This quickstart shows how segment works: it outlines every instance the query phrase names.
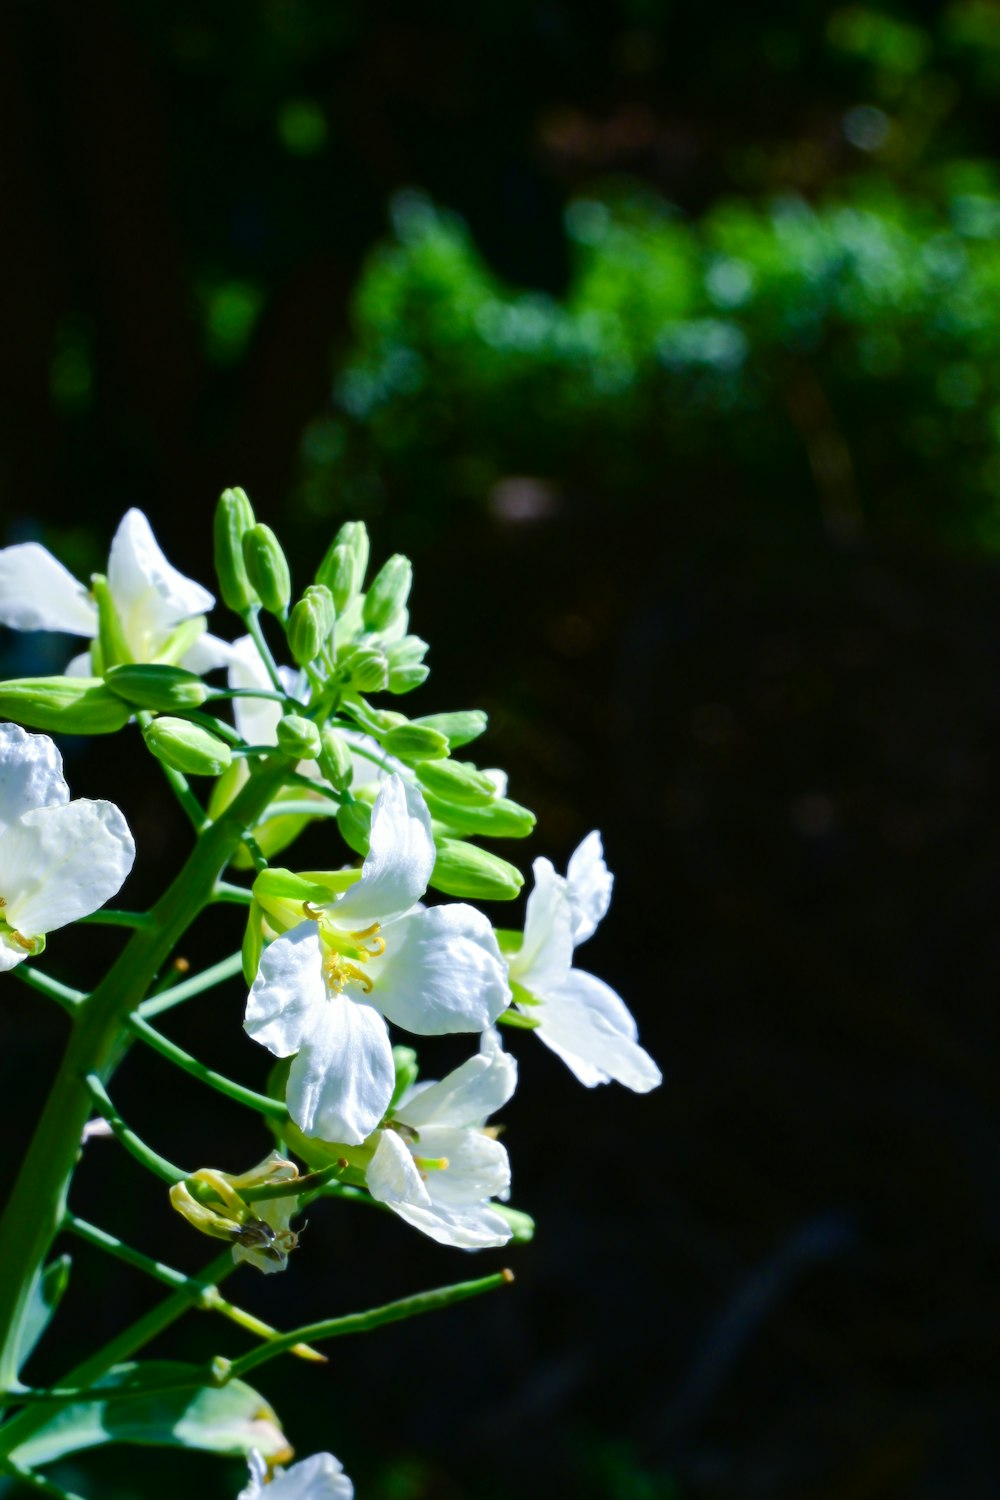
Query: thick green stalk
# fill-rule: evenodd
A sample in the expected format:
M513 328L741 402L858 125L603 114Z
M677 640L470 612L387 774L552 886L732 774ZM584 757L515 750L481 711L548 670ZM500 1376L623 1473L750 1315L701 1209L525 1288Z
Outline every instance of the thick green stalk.
M68 1047L0 1224L0 1387L9 1388L16 1381L16 1350L33 1280L44 1261L62 1220L67 1192L92 1104L85 1080L91 1072L106 1082L123 1052L126 1015L134 1009L194 917L212 898L213 888L249 827L254 826L291 769L285 758L273 756L256 771L225 814L199 834L196 846L173 883L152 909L149 926L136 931L100 985L78 1006Z

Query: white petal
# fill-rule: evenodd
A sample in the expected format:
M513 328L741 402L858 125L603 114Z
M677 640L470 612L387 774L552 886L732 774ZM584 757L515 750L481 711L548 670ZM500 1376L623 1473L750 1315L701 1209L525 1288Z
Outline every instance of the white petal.
M282 705L267 699L238 698L231 701L237 730L248 744L270 745L276 742L277 725L282 715ZM244 636L233 643L228 668L228 684L230 688L273 691L273 686L251 636Z
M185 669L200 675L217 668L228 666L232 657L233 645L207 632L199 637L182 657L179 665Z
M573 914L566 881L556 873L548 859L540 858L533 862L534 885L527 902L523 942L521 948L510 960L510 977L533 993L542 995L562 982L571 967L573 952Z
M21 946L12 942L8 934L0 932L0 973L7 972L29 956L28 952Z
M278 1472L262 1494L264 1500L353 1500L354 1488L339 1462L331 1453L320 1453L312 1456L283 1472Z
M328 995L323 969L323 952L315 923L304 922L270 944L262 954L258 972L249 994L244 1023L247 1033L278 1057L285 1057L297 1052L321 1017Z
M64 675L71 677L90 677L95 675L91 652L88 648L86 652L76 655L69 661L64 670Z
M588 1087L614 1079L636 1092L647 1092L661 1083L661 1074L655 1063L637 1042L634 1020L619 996L601 980L583 971L574 969L560 988L546 995L543 1005L530 1009L531 1018L540 1022L536 1035L563 1060L579 1080Z
M487 768L482 773L493 783L497 795L501 797L506 797L508 788L508 775L504 770L497 768Z
M77 799L65 805L37 809L28 813L0 837L0 892L7 902L4 914L11 927L30 938L48 933L94 911L118 891L133 865L135 844L121 811L112 802Z
M439 1082L428 1085L400 1101L395 1112L396 1118L418 1129L430 1124L446 1126L479 1126L509 1101L515 1090L517 1079L517 1066L513 1057L498 1047L469 1059ZM485 1036L494 1037L496 1032L488 1031Z
M252 1449L248 1455L249 1482L240 1493L236 1500L259 1500L262 1492L262 1486L267 1476L267 1464L258 1450Z
M410 1203L430 1208L431 1198L414 1162L412 1153L395 1131L385 1130L380 1133L375 1153L366 1170L366 1182L373 1199L394 1207L402 1203Z
M417 911L387 926L383 934L387 946L383 957L370 967L375 988L371 997L389 1020L416 1034L431 1035L465 1031L481 1031L493 1023L509 1002L510 992L496 939L487 917L465 903L451 903Z
M504 1195L509 1189L511 1177L508 1153L503 1145L477 1129L430 1126L419 1131L419 1139L411 1148L415 1156L434 1160L447 1159L448 1167L429 1170L427 1178L427 1189L433 1204L458 1207L480 1203L492 1197Z
M604 861L600 833L594 830L581 843L570 859L567 872L567 880L574 921L573 943L579 945L590 937L608 910L614 881Z
M381 1122L390 1101L395 1079L392 1050L384 1020L372 1006L334 992L318 1014L290 1070L285 1098L292 1118L305 1135L350 1145L362 1143Z
M50 630L91 637L97 634L97 610L86 589L43 547L36 543L25 543L0 550L0 623L21 630Z
M208 590L178 572L166 559L155 538L146 516L138 509L130 509L123 518L112 542L108 568L108 584L127 640L139 660L159 647L171 628L186 618L204 613L214 605L214 598Z
M34 808L66 804L69 799L69 790L62 773L62 758L52 739L45 735L30 734L16 724L0 723L0 830L14 823L26 812Z
M369 852L363 863L361 878L330 911L331 919L340 930L360 930L375 922L384 923L412 909L425 893L435 859L429 814L419 790L397 774L386 780L373 807Z
M466 1249L480 1249L494 1247L507 1243L511 1236L510 1228L502 1216L484 1202L449 1203L432 1198L415 1165L409 1150L393 1131L384 1131L374 1157L367 1169L366 1180L373 1197L386 1205L412 1225L438 1242ZM438 1177L445 1176L448 1170L429 1172L427 1182L434 1191Z

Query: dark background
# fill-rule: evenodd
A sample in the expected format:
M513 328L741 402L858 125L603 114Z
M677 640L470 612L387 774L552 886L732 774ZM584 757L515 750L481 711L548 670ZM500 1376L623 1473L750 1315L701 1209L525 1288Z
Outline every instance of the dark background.
M618 878L611 915L579 960L621 989L665 1078L653 1096L581 1088L530 1036L508 1033L523 1083L506 1114L517 1204L539 1220L533 1245L475 1258L437 1248L397 1221L347 1205L316 1209L287 1277L233 1281L238 1296L285 1326L513 1263L512 1292L332 1348L330 1367L272 1366L260 1377L300 1454L332 1448L368 1498L464 1500L571 1494L625 1500L993 1500L1000 1461L996 1400L1000 1254L994 771L1000 734L995 266L1000 7L986 0L931 6L569 4L149 3L11 3L0 12L0 197L7 222L0 296L0 465L5 543L39 537L82 577L101 565L121 512L139 504L182 571L210 578L209 511L221 486L240 482L286 544L300 588L340 519L364 516L379 557L404 549L414 560L413 626L432 643L430 684L402 706L414 713L476 704L492 714L481 762L503 765L540 826L527 852L564 860L595 823ZM132 1053L113 1090L124 1115L172 1159L240 1170L268 1149L262 1131L150 1057ZM118 800L141 848L127 903L150 900L187 847L175 808L130 733L66 749L73 792ZM112 1142L92 1145L75 1190L78 1209L184 1268L204 1249ZM4 1165L13 1170L62 1044L63 1018L10 979L0 1017ZM653 281L662 242L711 287L734 203L760 227L743 237L758 296L733 317L747 352L738 368L717 357L720 313L688 301L665 323ZM84 1456L62 1480L118 1500L178 1492L235 1494L241 1479L184 1454ZM64 1370L95 1317L111 1332L149 1303L145 1284L80 1250L65 1313L37 1372ZM940 282L850 302L858 265L840 205L860 203L905 238L899 265L952 267ZM239 1031L244 991L236 984L178 1014L170 1032L208 1061L260 1086L268 1061ZM555 349L560 320L600 302L580 289L581 203L607 205L616 228L603 295L620 310L586 348ZM96 975L117 939L89 930L53 936L45 965L76 984ZM192 1316L157 1351L185 1359L243 1347L236 1331ZM66 643L7 637L6 672L62 669ZM542 318L549 343L485 338L492 306ZM185 950L196 964L224 950L205 922ZM322 863L327 844L313 831L295 862ZM462 1058L462 1043L433 1052L433 1072ZM781 239L781 223L802 221L815 240ZM629 356L614 343L632 298Z

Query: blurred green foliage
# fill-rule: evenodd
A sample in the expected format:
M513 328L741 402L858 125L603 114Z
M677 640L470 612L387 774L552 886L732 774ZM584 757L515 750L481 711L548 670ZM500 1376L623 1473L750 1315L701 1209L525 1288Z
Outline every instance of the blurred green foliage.
M859 180L815 206L789 195L762 206L730 199L694 223L645 190L619 185L572 202L565 219L573 250L573 277L566 299L512 289L490 272L461 220L412 192L395 199L394 234L369 260L354 301L354 345L337 378L333 410L305 432L303 493L312 510L367 509L385 492L422 510L478 500L510 475L531 475L558 486L605 488L623 501L667 488L704 459L713 475L721 452L767 506L822 512L830 527L848 533L867 527L973 547L1000 545L1000 187L989 168L965 163L941 172L918 197L880 180ZM782 483L805 460L812 483Z

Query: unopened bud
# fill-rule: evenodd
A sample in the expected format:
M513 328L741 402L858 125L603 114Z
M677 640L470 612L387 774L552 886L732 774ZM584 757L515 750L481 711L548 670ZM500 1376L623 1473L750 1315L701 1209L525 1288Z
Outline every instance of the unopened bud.
M434 888L446 894L474 900L511 900L518 895L523 884L523 876L515 866L491 853L465 841L443 838L436 840L437 856L429 884Z
M348 545L334 544L329 550L316 574L317 584L327 587L330 591L338 614L344 611L360 590L360 580L356 555Z
M222 740L204 728L183 719L165 716L157 718L143 730L144 739L151 752L162 762L188 775L218 775L228 768L232 759L230 747Z
M99 678L79 677L40 677L10 680L0 683L0 719L13 720L31 729L81 735L95 735L115 732L123 727L132 715L132 709Z
M133 655L127 641L106 577L100 573L91 576L91 590L98 610L98 639L102 664L105 670L110 666L132 661Z
M496 787L490 778L470 764L450 760L421 763L416 770L417 779L426 790L449 802L474 806L481 806L493 801L496 796Z
M373 631L386 630L406 606L412 582L412 567L409 559L397 553L389 558L378 573L366 595L363 610L363 617L366 628Z
M291 595L291 582L288 564L278 539L270 527L257 523L243 535L243 555L247 576L251 585L258 595L263 608L276 615L282 615L287 608Z
M342 791L350 787L353 777L353 762L350 749L343 735L328 725L321 733L321 749L319 759L319 767L324 777L335 790Z
M347 673L352 684L359 692L366 693L381 691L385 688L388 680L388 664L385 652L380 647L366 646L358 646L348 653L343 661L338 662L338 667Z
M315 760L321 749L320 731L314 722L300 715L288 714L279 719L276 732L277 746L282 753L292 759Z
M535 814L529 809L508 798L498 797L483 805L462 805L439 797L425 789L425 800L432 819L459 835L501 838L525 838L533 831L536 821Z
M217 505L214 520L214 559L221 595L226 606L241 615L259 602L248 577L243 552L243 537L255 524L253 509L244 490L238 487L224 490Z
M154 663L131 663L112 667L104 674L107 685L120 697L136 707L156 711L175 709L196 708L204 703L208 695L208 688L199 676L179 667Z
M346 844L358 855L365 856L369 850L372 810L371 806L362 801L353 801L341 806L336 815L337 826Z
M390 730L382 737L382 744L386 751L407 763L433 759L444 759L448 754L448 742L445 736L434 730L407 723Z
M335 620L335 612L332 594L325 585L310 585L291 611L288 627L288 643L297 665L304 667L314 660L321 652L333 631Z
M415 724L436 730L445 735L453 749L468 743L482 735L487 727L488 717L483 710L468 710L424 716L414 720Z
M422 661L428 649L428 644L416 636L408 635L389 646L387 655L389 664L388 690L394 694L401 695L411 691L426 681L430 670Z
M535 1222L529 1214L515 1209L504 1203L491 1202L490 1207L506 1221L511 1230L511 1238L514 1243L528 1243L533 1239L535 1232Z
M363 588L369 562L370 546L367 529L363 521L350 521L342 524L334 540L334 545L346 545L354 555L358 589Z

